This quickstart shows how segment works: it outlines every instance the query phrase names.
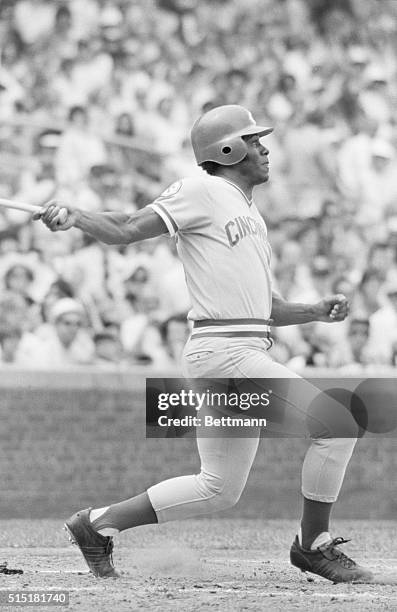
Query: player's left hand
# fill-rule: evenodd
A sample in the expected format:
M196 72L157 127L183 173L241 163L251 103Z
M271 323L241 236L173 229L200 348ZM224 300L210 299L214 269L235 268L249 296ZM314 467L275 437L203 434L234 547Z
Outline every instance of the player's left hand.
M349 315L349 303L346 297L342 294L338 294L327 297L323 299L315 305L317 315L316 318L317 321L332 322L337 322L342 321Z

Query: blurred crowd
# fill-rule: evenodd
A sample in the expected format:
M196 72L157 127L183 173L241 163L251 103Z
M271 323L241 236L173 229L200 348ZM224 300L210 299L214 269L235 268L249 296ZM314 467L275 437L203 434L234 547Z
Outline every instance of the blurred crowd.
M0 9L0 196L41 204L56 196L91 211L118 210L133 212L151 201L176 178L201 172L194 163L189 141L190 127L199 114L219 104L236 103L247 106L258 120L276 126L267 143L270 150L271 181L257 188L256 199L269 228L276 288L290 301L313 302L330 293L345 293L351 302L351 316L340 325L317 324L275 329L274 357L300 372L309 367L331 367L347 373L397 366L397 33L397 2L390 0L363 2L359 0L157 0L1 0ZM127 247L105 247L78 231L53 234L20 211L0 210L0 361L24 367L59 367L88 363L104 367L128 367L132 364L159 368L176 367L189 330L186 319L189 303L182 269L172 241L166 237Z

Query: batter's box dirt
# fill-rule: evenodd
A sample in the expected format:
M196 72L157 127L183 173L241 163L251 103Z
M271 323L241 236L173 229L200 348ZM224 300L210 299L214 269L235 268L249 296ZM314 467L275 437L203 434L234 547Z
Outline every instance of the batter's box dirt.
M198 611L205 610L286 612L290 610L360 612L397 609L397 595L396 590L397 564L394 547L396 522L334 521L334 534L352 538L347 554L376 571L377 584L354 585L348 584L336 585L317 577L309 579L289 564L288 552L297 524L290 521L234 520L216 518L138 528L120 535L115 544L115 565L123 573L119 579L96 579L88 572L78 548L67 545L62 527L62 520L2 521L0 533L0 560L7 560L9 567L23 568L24 574L0 576L0 590L67 590L70 594L70 610L107 612L111 610L118 612L141 610L160 611Z

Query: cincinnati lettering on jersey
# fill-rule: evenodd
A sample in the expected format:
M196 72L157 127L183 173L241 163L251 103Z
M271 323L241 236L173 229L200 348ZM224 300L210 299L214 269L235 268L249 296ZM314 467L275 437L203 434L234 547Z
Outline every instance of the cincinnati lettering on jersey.
M258 235L263 240L267 240L267 237L265 227L254 218L247 216L240 216L231 220L225 225L225 229L230 245L234 246L243 238L249 235Z

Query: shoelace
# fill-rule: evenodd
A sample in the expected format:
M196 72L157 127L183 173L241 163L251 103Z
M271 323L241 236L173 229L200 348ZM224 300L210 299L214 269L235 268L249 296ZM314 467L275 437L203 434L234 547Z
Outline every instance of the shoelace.
M350 558L340 550L335 547L346 543L350 541L345 539L341 537L334 538L322 551L319 547L320 552L329 551L333 556L333 560L337 560L341 565L347 568L351 568L357 566L353 559Z

